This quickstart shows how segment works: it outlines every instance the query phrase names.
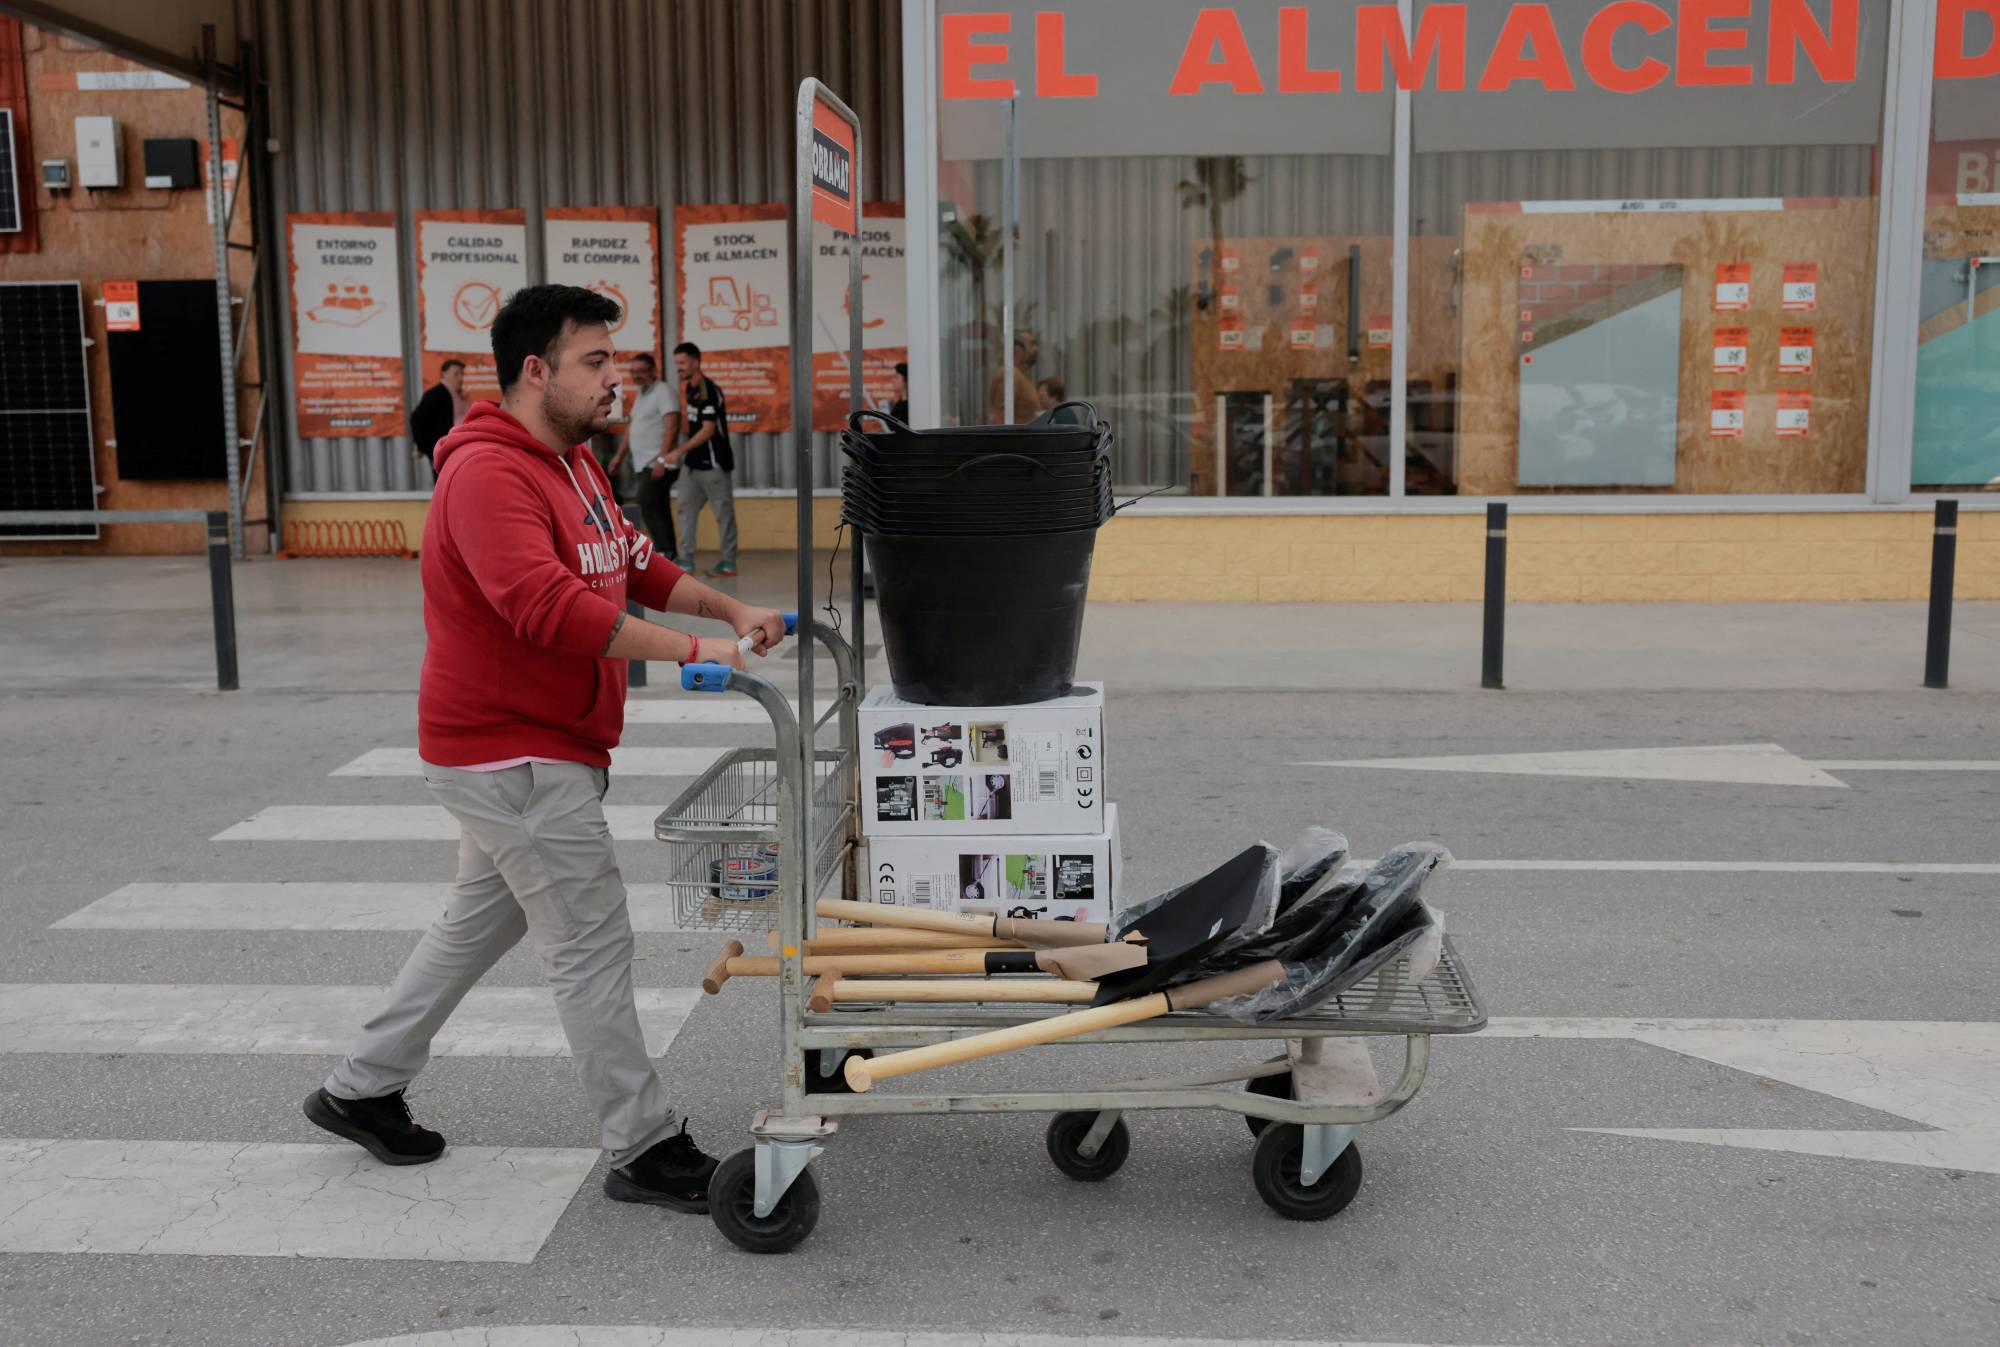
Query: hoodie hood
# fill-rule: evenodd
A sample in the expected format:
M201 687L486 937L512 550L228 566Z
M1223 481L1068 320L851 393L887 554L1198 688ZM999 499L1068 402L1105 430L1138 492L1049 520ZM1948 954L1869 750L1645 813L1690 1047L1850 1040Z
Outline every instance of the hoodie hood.
M494 402L482 400L473 403L464 421L454 428L434 447L433 460L435 471L442 473L449 455L471 444L500 444L526 450L556 461L567 460L575 450L559 453L533 435L515 418Z

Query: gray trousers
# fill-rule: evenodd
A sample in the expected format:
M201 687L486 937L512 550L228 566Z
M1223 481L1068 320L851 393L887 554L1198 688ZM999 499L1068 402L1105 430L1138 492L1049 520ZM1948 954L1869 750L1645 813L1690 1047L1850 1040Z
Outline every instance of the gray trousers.
M601 802L609 783L606 770L575 763L521 765L494 772L474 772L423 764L429 791L461 824L458 874L450 901L403 966L381 1011L366 1024L350 1054L325 1082L329 1094L348 1099L374 1098L407 1086L429 1061L431 1041L464 996L501 957L527 934L541 955L582 1085L599 1115L601 1144L621 1166L669 1135L677 1121L644 1045L634 998L632 966L634 944L627 899Z
M685 570L692 570L697 526L703 502L708 503L714 512L721 538L721 567L734 569L738 560L738 533L734 510L732 474L718 469L683 469L678 486L680 528L679 532L680 554L675 563Z

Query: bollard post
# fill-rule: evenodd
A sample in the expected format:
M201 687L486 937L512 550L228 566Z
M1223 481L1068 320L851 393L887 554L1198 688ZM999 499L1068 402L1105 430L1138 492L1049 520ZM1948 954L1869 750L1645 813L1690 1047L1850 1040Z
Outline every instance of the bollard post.
M1481 687L1487 689L1502 689L1506 592L1507 526L1508 506L1504 503L1494 503L1487 506L1484 614Z
M239 684L231 551L230 516L226 511L207 511L206 526L211 586L218 689L224 691L238 690Z
M1944 689L1948 687L1951 629L1954 597L1958 507L1957 500L1940 500L1936 503L1933 542L1931 584L1924 683L1925 688Z
M642 660L628 660L628 687L643 688L648 686L647 662ZM640 527L639 511L635 505L622 505L621 511L628 524L636 530ZM629 616L643 620L643 607L628 598L625 608Z

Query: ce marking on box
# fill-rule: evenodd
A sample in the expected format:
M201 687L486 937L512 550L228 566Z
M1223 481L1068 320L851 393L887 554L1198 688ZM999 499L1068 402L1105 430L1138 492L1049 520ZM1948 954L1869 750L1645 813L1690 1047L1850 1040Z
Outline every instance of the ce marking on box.
M1076 761L1074 776L1076 784L1076 803L1080 809L1089 810L1095 806L1097 793L1096 789L1095 748L1090 742L1078 742L1074 754ZM1089 728L1079 730L1079 739L1088 739L1093 734Z

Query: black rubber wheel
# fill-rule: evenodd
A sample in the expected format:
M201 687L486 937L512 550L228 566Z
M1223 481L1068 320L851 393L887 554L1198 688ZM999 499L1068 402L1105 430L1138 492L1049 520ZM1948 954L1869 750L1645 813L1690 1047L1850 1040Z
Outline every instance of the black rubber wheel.
M1293 1098L1293 1077L1289 1071L1279 1075L1254 1078L1246 1083L1247 1092L1268 1097L1289 1100ZM1245 1121L1252 1136L1260 1136L1272 1125L1269 1119L1246 1116Z
M806 1239L815 1227L820 1213L820 1197L811 1170L801 1172L773 1210L761 1219L754 1214L755 1186L755 1149L744 1149L722 1161L711 1178L709 1188L710 1214L717 1229L737 1247L756 1254L776 1254L788 1252Z
M1280 1216L1294 1221L1322 1221L1342 1211L1357 1195L1362 1182L1362 1166L1357 1147L1351 1143L1312 1187L1306 1188L1300 1181L1304 1131L1300 1125L1279 1123L1266 1128L1257 1141L1253 1159L1253 1181L1260 1198Z
M1129 1156L1131 1143L1129 1132L1122 1120L1115 1122L1094 1156L1084 1157L1079 1148L1099 1115L1090 1111L1059 1113L1052 1118L1046 1131L1046 1147L1051 1158L1059 1170L1072 1179L1083 1182L1098 1182L1110 1178L1122 1168Z
M815 1055L808 1092L826 1094L849 1094L853 1091L844 1074L844 1065L847 1057L873 1058L873 1049L863 1048L848 1051L841 1061L841 1066L830 1075L822 1073L819 1069L821 1059L831 1056L835 1050L822 1049Z

